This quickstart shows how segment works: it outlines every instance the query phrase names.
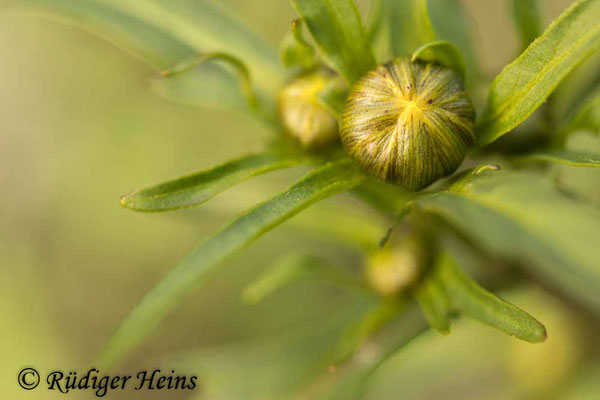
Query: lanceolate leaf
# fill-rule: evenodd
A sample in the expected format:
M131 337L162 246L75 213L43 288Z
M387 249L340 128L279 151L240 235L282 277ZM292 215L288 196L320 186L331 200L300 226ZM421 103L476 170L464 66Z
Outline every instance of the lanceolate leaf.
M499 298L481 287L458 267L455 262L448 255L444 255L439 266L439 278L443 284L451 303L460 313L503 331L512 336L530 342L539 342L546 339L546 331L544 326L533 317L517 307Z
M467 61L468 76L473 76L477 71L477 62L471 41L470 22L459 0L438 0L425 2L420 0L383 0L384 8L384 19L382 23L389 37L392 53L387 58L394 56L410 56L415 50L429 42L440 40L448 41L457 46Z
M440 216L443 220L491 254L503 259L518 260L521 267L529 270L539 278L595 307L600 311L600 298L597 293L600 282L600 261L596 242L590 238L600 237L600 213L598 209L588 204L577 202L557 189L552 179L535 173L498 171L493 173L482 174L470 184L463 187L460 193L445 192L423 196L414 201L423 211Z
M429 15L428 4L428 0L414 0L413 11L412 9L413 25L413 29L417 32L417 36L420 42L425 43L436 41L437 37L432 25Z
M446 41L434 41L426 44L417 49L412 56L412 61L420 60L425 61L434 62L452 69L458 73L464 81L465 77L465 66L463 57L459 49L451 43Z
M433 27L439 39L449 41L459 48L466 61L467 76L470 78L478 75L479 71L477 58L473 47L471 29L472 24L464 8L462 0L434 0L429 2L429 12Z
M600 155L596 154L570 151L548 151L546 152L537 152L525 155L522 159L529 160L542 161L558 163L580 167L591 167L600 168Z
M515 61L508 65L494 81L491 87L487 106L478 124L478 145L485 145L495 140L521 123L540 106L569 72L590 54L600 47L600 0L579 0L570 7L556 20L548 28L540 38L531 44Z
M374 60L368 37L364 29L359 12L353 0L291 0L292 4L306 24L321 52L322 56L330 66L341 74L348 82L352 83L373 66Z
M436 35L429 18L428 5L426 0L385 0L385 12L387 19L387 24L390 31L390 39L393 56L407 56L413 53L416 49L425 44L437 40Z
M300 162L299 158L282 156L274 154L252 154L225 163L206 170L201 171L134 192L120 198L120 202L122 206L138 211L154 212L171 210L200 204L208 200L217 194L242 181L267 172L292 166Z
M260 302L278 290L297 280L316 278L320 275L318 273L328 266L318 258L304 254L292 254L279 259L261 276L243 290L241 296L243 301L249 304L255 304Z
M101 358L101 364L110 364L130 351L146 337L161 321L165 316L190 289L203 280L209 272L233 253L312 204L321 200L352 188L363 180L362 176L348 159L325 165L307 175L287 190L258 205L235 219L227 226L205 241L194 250L160 283L146 295L125 320L111 339Z
M592 92L572 114L563 127L559 129L559 134L565 136L577 130L586 130L596 134L600 134L600 87Z
M257 280L244 289L242 293L242 300L250 304L254 304L261 301L278 290L297 281L305 280L310 281L318 281L356 291L366 292L368 288L364 287L353 275L338 268L333 266L324 260L311 255L294 253L283 257L279 259Z
M542 29L542 24L541 20L538 0L512 0L512 11L516 27L518 31L521 41L522 50L526 49L541 33Z
M84 26L91 20L91 29L96 29L113 40L119 41L125 39L129 48L142 51L144 56L150 50L154 62L158 61L161 69L172 66L174 61L179 61L210 52L226 52L238 57L250 66L253 78L268 92L275 93L284 78L284 72L280 66L276 52L225 10L217 2L210 0L149 0L131 1L109 0L19 0L14 2L16 10L24 8L44 11L53 15L57 15Z
M194 48L182 42L167 32L147 22L120 10L109 3L99 0L9 0L8 10L12 10L19 14L48 17L60 20L100 35L121 46L148 61L159 69L167 68L180 60L195 56Z
M300 66L306 71L316 65L316 56L314 48L308 43L306 41L303 36L303 25L301 20L294 20L291 24L291 28L284 38L281 44L281 58L284 65L289 68Z
M452 310L450 300L442 283L439 277L439 269L437 266L423 281L415 291L415 295L424 314L430 326L441 333L446 334L450 333L450 319Z
M186 73L166 78L162 77L152 80L150 87L155 94L170 101L195 106L238 112L246 112L250 110L244 97L241 92L239 79L233 73L214 63L205 63ZM272 98L261 91L256 91L259 101L264 109L274 110L275 106ZM273 120L275 115L264 114L266 121Z

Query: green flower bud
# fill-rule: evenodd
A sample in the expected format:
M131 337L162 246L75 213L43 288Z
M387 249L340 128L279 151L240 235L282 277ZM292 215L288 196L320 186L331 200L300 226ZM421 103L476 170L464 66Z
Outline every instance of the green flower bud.
M341 134L342 142L348 153L359 162L363 170L385 181L397 183L409 190L418 190L455 171L462 162L469 147L475 141L473 128L475 112L458 75L452 70L435 64L405 59L396 59L383 65L379 65L358 80L352 88L341 118Z
M387 296L399 293L413 286L430 266L434 256L434 247L430 238L424 232L414 227L404 226L394 230L384 246L371 254L368 259L366 267L366 279L370 286L382 295Z
M278 99L278 110L281 122L287 133L294 137L305 147L317 147L326 145L338 140L338 125L336 116L319 101L318 95L335 76L327 71L318 71L301 75L290 81L281 92Z

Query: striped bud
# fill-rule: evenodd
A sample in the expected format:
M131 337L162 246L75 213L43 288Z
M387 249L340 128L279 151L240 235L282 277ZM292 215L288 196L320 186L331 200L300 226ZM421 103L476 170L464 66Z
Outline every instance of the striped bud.
M408 59L397 59L382 65L378 65L356 82L352 88L341 118L341 140L347 152L358 161L363 170L383 180L396 183L409 190L418 190L455 171L462 162L469 147L474 141L473 127L475 112L458 75L450 69L435 64L418 61L413 63Z

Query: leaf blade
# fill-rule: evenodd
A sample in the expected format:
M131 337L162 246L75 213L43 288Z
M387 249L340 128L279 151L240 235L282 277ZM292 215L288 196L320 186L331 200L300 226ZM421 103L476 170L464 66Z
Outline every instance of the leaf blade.
M291 0L292 4L307 26L320 50L322 56L332 68L339 72L348 82L352 83L373 66L374 60L368 37L365 31L357 8L353 0Z
M546 99L567 74L588 56L600 47L600 0L578 0L547 28L545 32L497 76L491 86L487 105L477 125L477 144L481 146L489 144L514 128L532 114Z
M521 172L499 171L492 174L483 174L458 193L447 192L424 196L415 200L415 204L425 212L440 217L456 230L470 239L488 253L502 259L518 260L520 267L529 271L537 277L568 293L583 302L600 311L600 300L597 295L597 289L600 285L600 260L597 256L596 246L591 238L600 235L600 212L589 204L577 202L557 189L550 177L533 173Z
M544 341L547 335L545 327L533 317L519 308L503 300L481 287L457 266L454 260L445 255L439 266L440 277L454 307L463 314L522 340L534 343Z
M226 52L236 56L250 66L253 78L263 90L269 93L275 93L285 78L284 69L280 66L276 51L217 3L211 0L148 0L124 2L119 0L26 0L10 6L16 10L42 10L47 13L61 16L82 25L83 22L97 19L97 9L108 10L93 28L116 41L124 37L118 33L127 33L127 39L147 47L155 46L152 42L160 34L166 41L161 51L166 53L171 46L186 49L184 57L160 59L159 68L164 69L179 61L210 52ZM145 32L139 29L132 31L129 26L133 22L146 26Z
M525 50L540 34L542 30L542 25L538 0L512 0L512 15L520 37L522 50Z
M142 189L121 197L120 202L122 206L137 211L152 212L172 210L199 205L232 186L249 178L272 171L293 166L301 161L296 157L286 157L267 153L265 154L253 154L238 158L211 168Z
M287 190L256 206L234 220L227 226L206 240L195 249L164 279L143 298L122 323L107 345L100 359L102 365L111 364L135 347L147 335L154 329L184 294L200 281L217 265L223 261L230 255L314 203L349 189L359 184L363 178L348 159L327 164L308 174Z
M552 151L540 152L542 151L524 155L521 159L527 160L549 162L558 163L578 167L585 167L600 168L600 155L596 154L571 151Z

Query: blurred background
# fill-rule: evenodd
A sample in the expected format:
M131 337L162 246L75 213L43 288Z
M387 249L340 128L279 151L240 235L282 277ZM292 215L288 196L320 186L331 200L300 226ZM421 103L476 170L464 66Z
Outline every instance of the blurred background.
M15 381L19 369L34 365L39 371L88 369L110 335L136 302L152 287L199 241L251 204L282 189L303 172L302 168L276 173L243 184L196 209L160 214L138 214L119 207L119 196L134 189L202 168L260 147L269 132L249 118L223 111L206 110L170 103L154 96L147 86L158 73L139 60L87 32L47 20L0 14L0 185L3 199L0 209L0 314L4 323L0 333L0 397L6 399L48 399L55 395L45 390L23 391ZM204 285L186 298L136 354L121 367L122 372L176 366L200 375L200 387L194 396L210 400L271 399L270 382L292 380L281 370L297 368L299 354L325 337L308 328L321 318L330 318L348 308L347 294L311 283L300 283L252 307L240 302L240 291L277 257L300 248L346 265L360 265L360 254L286 224L229 261ZM504 295L544 321L551 335L547 343L531 346L476 323L461 320L448 338L432 332L424 334L382 368L368 390L367 399L600 399L600 368L578 363L586 324L574 319L559 300L538 288L525 288ZM517 54L519 46L506 1L465 1L473 22L476 49L484 71L494 75ZM276 47L295 15L286 0L222 0L223 4ZM189 392L111 392L106 398L185 399ZM571 2L567 0L543 0L544 21L550 22ZM92 398L92 392L69 393L71 399ZM290 383L301 385L300 377Z

